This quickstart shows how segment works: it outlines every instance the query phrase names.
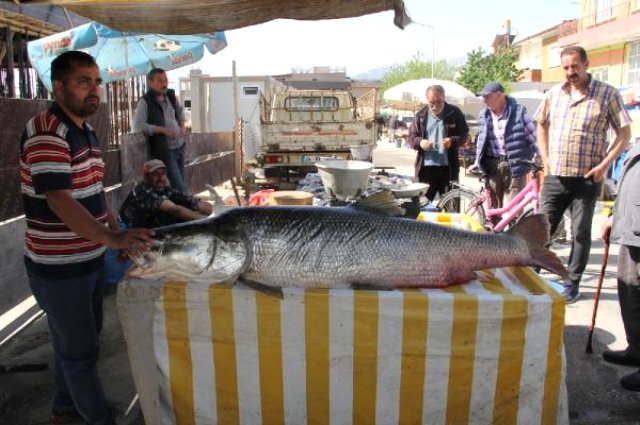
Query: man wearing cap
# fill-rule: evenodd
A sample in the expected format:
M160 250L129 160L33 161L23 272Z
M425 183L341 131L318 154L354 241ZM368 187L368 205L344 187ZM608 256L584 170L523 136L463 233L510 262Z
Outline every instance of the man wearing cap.
M589 64L586 51L580 46L571 46L563 49L560 54L561 63L567 81L559 84L549 90L534 117L538 123L537 138L546 173L542 192L541 210L549 217L551 235L555 232L566 209L570 207L573 238L568 266L569 275L563 293L568 303L574 303L579 296L579 285L590 255L592 221L598 196L608 168L626 147L631 135L630 128L631 119L623 106L622 97L614 87L596 80L587 71ZM607 137L610 127L615 132L615 138L609 142Z
M522 161L529 160L537 153L536 140L536 128L525 107L517 103L515 99L505 94L503 86L498 82L491 82L486 84L480 93L484 100L486 108L481 111L479 117L479 124L480 130L477 142L476 162L482 172L489 175L489 180L496 197L493 201L502 208L504 195L511 201L526 184L526 177L530 170L530 166Z
M462 111L457 107L446 102L444 88L440 85L432 85L426 89L427 106L418 111L410 127L408 137L408 144L417 151L415 166L416 176L420 182L430 184L426 196L432 202L438 192L440 197L449 190L450 182L458 180L459 176L459 165L458 148L466 143L468 136L468 127Z
M176 223L204 218L212 213L212 205L195 197L187 195L172 187L168 183L165 163L157 159L143 163L143 182L139 183L126 198L119 212L119 217L126 227L143 227L152 228Z
M148 92L138 101L135 113L134 122L135 131L144 133L148 137L149 151L151 159L159 159L165 163L168 178L172 187L183 193L187 193L185 176L184 155L185 144L183 136L186 131L183 106L177 101L174 90L168 88L168 78L166 72L159 68L153 68L147 75Z

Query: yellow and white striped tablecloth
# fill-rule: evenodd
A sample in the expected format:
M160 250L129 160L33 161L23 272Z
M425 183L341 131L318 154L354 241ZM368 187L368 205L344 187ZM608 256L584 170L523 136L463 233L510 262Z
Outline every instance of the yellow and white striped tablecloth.
M507 268L483 273L477 281L447 288L385 291L285 289L283 300L240 286L205 285L193 283L131 280L120 283L118 302L136 384L147 423L176 424L468 424L568 424L563 344L564 300L528 268Z

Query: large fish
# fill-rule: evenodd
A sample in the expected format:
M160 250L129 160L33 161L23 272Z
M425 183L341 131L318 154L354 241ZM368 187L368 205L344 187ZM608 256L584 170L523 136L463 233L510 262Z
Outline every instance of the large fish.
M425 222L389 216L397 207L390 193L380 192L351 207L244 207L226 211L217 217L156 229L157 246L146 255L146 264L133 269L129 275L145 278L167 278L193 281L218 282L236 278L249 282L275 287L302 287L339 288L363 286L380 287L440 287L467 282L475 278L477 270L509 266L538 266L565 277L567 271L557 256L545 247L549 240L548 223L544 215L535 215L525 218L507 232L500 234L467 231Z

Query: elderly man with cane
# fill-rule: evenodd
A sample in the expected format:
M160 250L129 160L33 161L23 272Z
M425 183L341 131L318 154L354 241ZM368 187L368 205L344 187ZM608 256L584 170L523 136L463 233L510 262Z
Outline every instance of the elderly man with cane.
M640 367L640 207L640 192L637 188L640 183L640 142L628 153L619 183L618 196L615 203L612 215L602 228L602 234L605 243L609 243L609 239L620 244L618 258L618 294L621 313L628 345L626 349L617 351L607 349L603 354L603 359L608 362L620 365ZM631 391L640 391L640 370L622 377L620 381L622 387Z

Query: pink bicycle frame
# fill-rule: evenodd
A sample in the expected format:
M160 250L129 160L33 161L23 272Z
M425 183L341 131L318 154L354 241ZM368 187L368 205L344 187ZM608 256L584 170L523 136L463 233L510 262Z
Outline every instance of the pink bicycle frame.
M511 221L522 213L526 205L534 201L534 213L538 212L539 205L538 188L537 178L532 178L522 190L506 205L501 208L491 208L491 192L488 188L483 189L482 202L485 210L485 214L488 221L495 217L501 217L500 221L493 226L493 231L497 233L503 230Z

